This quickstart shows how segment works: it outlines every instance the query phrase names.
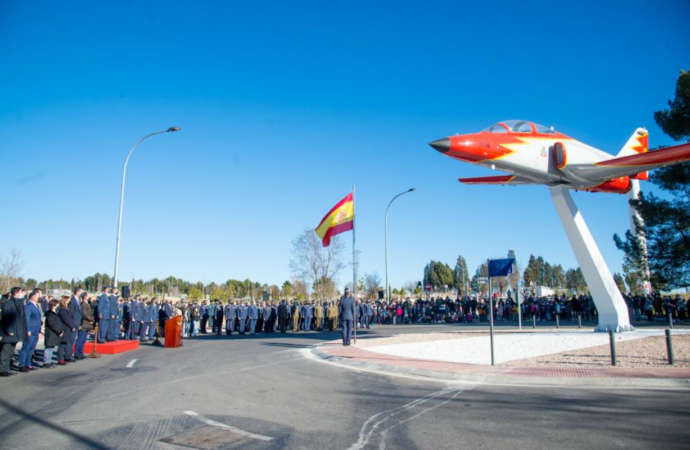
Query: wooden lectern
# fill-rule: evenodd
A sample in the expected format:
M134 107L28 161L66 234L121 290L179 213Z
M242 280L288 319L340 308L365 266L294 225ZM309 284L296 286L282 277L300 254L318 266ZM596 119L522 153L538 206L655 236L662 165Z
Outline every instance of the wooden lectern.
M181 346L182 332L182 316L175 316L168 320L165 326L165 348L176 348Z

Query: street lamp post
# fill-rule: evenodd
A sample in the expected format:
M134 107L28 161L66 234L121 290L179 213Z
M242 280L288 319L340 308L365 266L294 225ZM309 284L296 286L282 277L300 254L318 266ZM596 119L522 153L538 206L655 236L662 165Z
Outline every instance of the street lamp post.
M388 226L388 212L390 207L394 200L403 195L411 192L415 191L415 188L410 188L410 189L395 196L390 202L386 209L385 216L385 259L386 281L386 299L387 303L390 303L390 293L388 271L388 238L387 234Z
M121 228L123 205L125 185L127 165L130 158L133 152L141 142L150 137L157 134L180 131L181 127L171 127L166 130L154 132L145 136L136 143L129 152L125 161L123 171L123 175L121 189L121 194L119 210L118 229L117 234L115 263L113 283L115 289L117 288L118 282L119 256L120 252L120 244Z

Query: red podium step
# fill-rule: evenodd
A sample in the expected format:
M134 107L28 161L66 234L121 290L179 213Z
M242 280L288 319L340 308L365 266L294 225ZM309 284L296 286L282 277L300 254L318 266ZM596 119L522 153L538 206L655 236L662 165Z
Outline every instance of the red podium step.
M97 352L101 354L117 354L129 351L136 350L139 348L139 341L135 340L120 340L115 342L99 343L97 346ZM94 343L92 342L87 342L84 349L84 353L87 354L91 353L93 351Z

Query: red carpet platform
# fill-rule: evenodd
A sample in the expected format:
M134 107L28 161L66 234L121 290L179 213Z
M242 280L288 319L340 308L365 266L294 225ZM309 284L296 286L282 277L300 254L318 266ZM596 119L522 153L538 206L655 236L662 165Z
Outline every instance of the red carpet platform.
M123 353L128 351L137 350L139 347L139 341L131 340L119 340L121 341L102 343L104 344L99 343L97 346L97 352L101 354L116 354ZM87 342L85 345L85 354L89 354L93 351L94 343L92 342Z

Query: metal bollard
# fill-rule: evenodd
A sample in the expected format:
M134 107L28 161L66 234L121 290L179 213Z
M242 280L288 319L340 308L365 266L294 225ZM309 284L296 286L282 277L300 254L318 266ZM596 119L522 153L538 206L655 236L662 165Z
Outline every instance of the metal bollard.
M609 330L610 343L611 355L611 361L613 366L617 366L617 359L615 343L615 337L614 332L613 330Z
M559 324L559 316L560 315L556 314L556 328L558 329L560 325Z
M665 330L668 359L669 365L674 365L674 358L672 342L671 334L671 330L666 329L668 330Z
M534 315L532 315L533 328L536 328L536 316Z
M671 329L673 329L673 317L671 312L668 313L669 327Z
M581 315L582 314L578 314L578 327L580 330L582 326Z

